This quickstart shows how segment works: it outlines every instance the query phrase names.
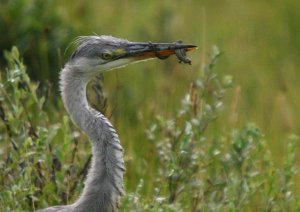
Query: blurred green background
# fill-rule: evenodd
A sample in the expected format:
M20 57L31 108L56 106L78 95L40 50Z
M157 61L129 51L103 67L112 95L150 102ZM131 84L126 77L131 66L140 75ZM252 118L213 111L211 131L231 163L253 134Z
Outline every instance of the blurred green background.
M263 131L275 161L282 163L282 154L286 149L285 138L291 133L300 134L300 100L298 92L300 88L299 78L300 52L300 1L295 0L249 1L226 0L222 1L211 0L203 1L190 0L184 1L162 0L142 1L92 1L80 0L76 1L42 0L0 0L0 45L1 55L0 59L1 71L5 66L3 52L15 45L19 48L32 79L40 82L41 89L51 84L52 101L48 102L49 111L63 110L57 87L58 73L72 51L65 51L68 45L76 36L96 34L112 35L134 41L173 42L179 40L199 46L198 50L189 54L193 61L192 66L178 64L176 57L163 61L157 60L131 65L123 69L105 74L104 79L104 89L108 102L106 113L117 129L125 149L127 189L135 188L140 178L147 180L149 171L154 171L157 164L156 158L151 158L154 147L147 139L145 131L157 113L167 117L174 114L191 81L199 75L198 71L213 45L219 46L223 53L216 70L220 74L233 76L235 86L226 96L224 110L214 126L208 129L211 135L222 133L249 122L255 122Z

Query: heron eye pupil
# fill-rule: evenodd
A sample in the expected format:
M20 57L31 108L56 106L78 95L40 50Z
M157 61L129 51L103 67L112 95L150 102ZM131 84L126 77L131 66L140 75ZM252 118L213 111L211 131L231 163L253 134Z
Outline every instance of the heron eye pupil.
M106 52L105 52L101 54L101 58L105 60L111 59L112 57L112 55L110 53Z

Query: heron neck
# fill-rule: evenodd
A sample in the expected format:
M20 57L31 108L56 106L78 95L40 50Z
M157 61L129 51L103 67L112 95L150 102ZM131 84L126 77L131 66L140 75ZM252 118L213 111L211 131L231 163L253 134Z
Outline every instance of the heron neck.
M85 126L86 114L90 109L87 99L86 92L86 88L88 81L86 78L82 77L82 73L78 70L71 69L70 67L66 66L62 71L60 77L60 88L63 101L66 109L77 126L85 131L86 131Z
M83 76L83 72L73 67L66 66L61 73L60 84L61 92L64 104L72 119L78 127L82 129L89 137L92 142L92 153L93 155L91 167L86 180L84 189L80 197L72 206L73 207L80 211L109 211L109 208L114 209L117 201L123 192L123 174L124 170L123 151L118 136L109 121L99 112L90 107L87 100L86 91L86 87L89 80Z

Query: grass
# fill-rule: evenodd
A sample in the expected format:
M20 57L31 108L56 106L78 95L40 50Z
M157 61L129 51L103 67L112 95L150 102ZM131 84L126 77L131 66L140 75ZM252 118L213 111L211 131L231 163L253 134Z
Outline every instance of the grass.
M109 34L139 41L175 41L179 39L199 45L199 50L191 54L193 66L178 65L175 58L132 65L116 72L107 73L104 77L104 96L108 99L105 108L97 100L97 95L90 89L92 103L106 113L117 129L126 151L126 189L128 193L122 204L123 209L156 210L216 210L220 209L253 210L258 208L264 210L296 210L300 206L296 197L300 194L296 162L299 158L299 150L296 137L290 134L299 134L300 119L298 94L299 40L298 13L299 3L294 0L266 2L257 1L245 2L225 1L221 2L203 1L175 2L171 1L133 2L126 1L99 3L95 1L52 1L44 5L48 13L41 13L39 1L16 0L1 2L0 13L1 49L11 51L11 46L17 45L25 62L20 61L16 50L1 56L1 119L0 123L1 171L1 204L3 211L18 210L32 210L38 206L70 202L78 195L82 187L81 181L89 158L89 145L87 140L69 120L63 108L56 87L58 73L69 53L64 54L64 49L75 36L95 32L99 34ZM180 111L188 109L190 103L185 97L189 95L200 95L202 91L196 82L206 76L203 71L204 64L210 64L210 48L215 42L225 51L212 71L225 88L227 94L221 97L222 107L211 113L219 118L209 122L202 135L194 124L195 116L179 115ZM205 87L207 93L196 101L203 102L197 106L198 115L208 110L205 104L211 105L213 98ZM193 146L188 153L199 155L195 160L182 155L186 150L184 144ZM171 130L192 135L178 137L166 133ZM239 153L243 163L239 165L235 158ZM246 194L237 199L236 194L241 191ZM231 89L225 86L225 81L232 85ZM173 176L172 169L181 176ZM190 168L183 170L181 163ZM186 180L188 173L192 181ZM30 74L30 78L26 76L25 70Z

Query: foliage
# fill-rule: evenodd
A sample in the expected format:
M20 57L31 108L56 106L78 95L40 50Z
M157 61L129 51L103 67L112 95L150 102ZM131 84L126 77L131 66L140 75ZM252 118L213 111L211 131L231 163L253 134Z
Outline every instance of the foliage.
M217 48L214 47L210 62L204 66L201 77L191 84L189 91L183 99L181 108L176 117L168 119L158 116L147 132L149 138L156 144L159 161L159 170L156 181L153 198L144 205L133 199L140 200L142 195L137 192L129 197L125 205L132 203L131 210L138 208L138 211L246 211L250 210L269 211L290 211L299 210L299 201L295 193L295 177L297 173L295 153L299 138L293 135L289 138L284 168L280 168L275 165L263 136L258 127L251 123L240 129L233 130L225 135L217 135L211 136L207 135L206 130L215 120L223 104L223 96L226 90L230 87L232 80L230 76L226 76L222 79L212 70L220 53Z
M284 167L280 168L275 165L262 134L254 124L248 124L242 128L223 135L208 136L206 131L216 119L223 104L222 100L226 90L231 86L232 80L230 76L226 76L222 79L214 72L213 68L220 53L218 49L214 47L210 62L204 66L201 76L191 84L189 91L183 99L181 107L176 116L170 119L158 116L147 132L148 137L156 147L156 156L159 160L158 170L151 197L146 199L141 192L145 182L141 180L135 192L130 192L124 197L121 207L121 211L206 211L237 210L290 211L299 209L299 201L296 197L294 189L294 177L297 173L295 153L298 142L298 137L292 135L289 140ZM31 82L26 73L26 69L19 57L18 50L14 47L11 52L5 54L9 64L5 74L1 74L0 106L1 116L1 141L2 152L0 165L1 171L0 188L1 192L0 199L1 211L28 211L54 204L65 204L71 202L82 188L81 184L91 156L84 156L78 149L78 133L70 128L68 117L64 117L62 123L51 122L47 113L44 109L46 95L38 96L36 92L37 85Z
M1 72L0 95L0 110L1 120L0 125L1 155L0 170L1 168L0 188L1 192L0 199L0 211L31 211L38 207L42 207L48 204L67 203L73 196L78 195L77 187L81 188L82 180L86 173L87 166L90 159L90 155L82 155L78 153L79 146L77 141L78 132L71 130L69 126L69 120L67 116L64 116L63 121L58 123L50 121L53 119L60 120L60 114L49 114L45 112L45 105L48 104L46 95L39 96L37 93L37 84L31 82L26 72L26 68L20 59L18 50L14 47L11 52L5 53L9 65L5 72Z

